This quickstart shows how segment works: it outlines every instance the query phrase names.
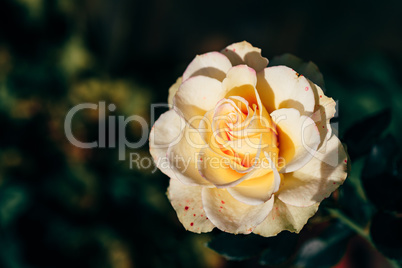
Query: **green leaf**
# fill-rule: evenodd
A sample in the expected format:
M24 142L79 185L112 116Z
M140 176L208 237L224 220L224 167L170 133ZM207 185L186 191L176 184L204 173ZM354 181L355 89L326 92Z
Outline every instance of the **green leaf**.
M359 195L357 190L354 185L349 178L339 189L339 204L341 208L345 215L346 215L361 226L366 226L371 217L372 213L372 207L369 202L366 201L363 197Z
M370 153L365 162L362 172L362 183L368 198L374 205L383 210L402 212L402 195L400 194L402 191L402 177L400 167L401 167L400 162L401 160L399 147L394 137L390 135L388 135L374 145Z
M347 246L349 239L353 233L351 229L345 225L339 222L337 222L326 229L320 236L320 237L309 240L302 245L296 259L295 264L298 267L310 267L319 268L332 267L341 260L346 251Z
M262 252L261 256L259 261L261 265L278 265L283 263L290 259L296 249L298 239L298 235L293 233L287 232L282 232L275 237L270 238L270 242L271 246L270 246Z
M230 260L244 260L255 256L261 253L261 252L268 244L269 239L256 235L252 234L248 235L234 235L226 233L221 233L212 239L207 245L208 247Z
M287 53L280 56L276 56L269 62L269 66L275 66L284 65L294 69L297 72L303 75L313 82L319 86L324 90L325 86L323 77L322 73L318 69L317 65L310 61L309 62L305 62L301 59L291 54Z
M381 112L371 116L355 124L350 128L346 132L343 139L347 145L349 156L353 160L365 154L369 153L374 143L381 135L384 131L389 125L391 121L391 109L386 109Z
M373 217L370 232L373 242L379 251L383 253L386 257L402 262L402 223L402 218L394 215L390 213L380 211Z

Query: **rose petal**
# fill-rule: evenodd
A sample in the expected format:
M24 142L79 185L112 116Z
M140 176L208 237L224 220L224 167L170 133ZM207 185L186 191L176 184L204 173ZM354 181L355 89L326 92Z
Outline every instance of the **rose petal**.
M252 68L257 72L263 70L268 64L268 59L261 56L261 49L254 47L249 43L245 41L241 42L235 43L225 48L221 52L228 57L231 62L233 66L244 64Z
M255 70L245 65L239 65L231 68L228 72L226 78L222 82L223 87L226 92L226 96L240 96L246 99L251 105L254 102L249 100L248 96L244 97L242 90L249 88L254 89L257 82L257 79Z
M171 203L177 214L180 221L187 230L197 233L209 232L215 227L208 218L203 208L201 192L202 192L202 187L198 186L190 186L182 184L181 182L175 179L170 179L170 184L168 190L168 197Z
M224 189L208 188L203 188L202 193L202 199L204 208L210 221L218 228L223 231L236 234L240 233L247 234L252 232L256 226L262 222L272 209L273 202L273 198L262 204L254 206L248 205L238 201L234 198Z
M327 197L343 183L347 176L347 155L342 145L337 137L334 134L328 141L325 151L320 150L317 155L317 157L313 157L310 162L300 169L292 173L284 174L284 183L277 194L278 198L282 201L293 206L305 207L321 201Z
M261 101L259 94L256 88L257 79L255 71L251 68L245 65L240 65L233 67L229 70L225 79L222 83L222 87L226 92L225 98L240 97L244 99L248 102L249 106L256 110L255 105L258 109L260 118L264 118L263 114L264 108Z
M218 153L209 147L202 148L198 155L199 159L198 164L198 170L202 177L219 188L233 187L246 180L264 175L271 171L268 169L266 169L259 166L260 158L263 154L260 146L256 155L259 157L255 157L251 166L247 168L236 169L237 165L234 165L232 158L222 153ZM261 138L260 143L261 145Z
M336 109L336 104L334 100L325 96L321 88L310 81L309 82L313 91L316 102L315 111L311 117L315 121L320 132L321 142L319 148L327 146L326 145L327 140L331 137L332 133L332 129L330 123L330 119L335 115Z
M263 203L269 200L276 191L278 191L281 180L280 175L277 170L275 166L270 159L268 155L265 155L269 161L269 167L273 171L269 173L260 177L251 179L244 181L237 185L231 188L227 188L227 190L233 197L242 202L251 205L258 205Z
M319 203L313 205L308 207L299 207L288 205L284 203L275 197L274 205L271 211L264 221L255 228L254 233L262 236L267 237L275 236L282 231L287 230L291 232L299 233L306 223L307 223L308 219L314 215L318 209Z
M306 116L300 115L297 109L280 109L271 113L271 118L277 125L279 145L279 157L284 160L284 166L280 168L280 173L288 173L299 169L309 162L312 158L316 151L320 142L320 135L316 125L312 119Z
M198 131L187 124L183 131L183 135L181 139L176 143L172 144L167 151L167 156L169 160L170 169L174 172L173 178L176 178L183 183L189 185L195 185L212 186L208 181L201 177L198 171L197 162L198 156L200 151L205 145L205 143L201 137Z
M276 128L273 123L268 113L263 108L261 112L257 111L257 115L249 106L247 117L236 105L235 102L230 99L222 99L217 105L215 109L207 112L200 122L198 129L206 142L213 148L219 148L221 147L217 144L224 145L236 144L238 139L246 139L241 146L235 145L236 147L240 147L246 145L249 147L257 148L262 133L263 135L263 144L271 143L276 146L276 140L275 136L276 132ZM229 108L227 113L218 113L227 106L231 107ZM224 108L221 107L220 103L226 104ZM231 120L237 118L237 123ZM252 150L247 152L249 153L252 151L256 152L256 150ZM228 104L233 104L233 106Z
M245 174L241 174L230 168L231 159L223 154L219 154L210 148L203 148L200 152L198 160L198 170L202 177L215 185L221 185L226 184L238 179Z
M172 106L173 106L173 99L181 84L183 80L182 77L179 77L176 81L169 89L168 104Z
M157 167L164 173L170 177L172 177L174 174L170 167L168 158L166 157L169 146L173 143L179 142L182 137L182 131L185 126L185 121L173 110L169 110L160 116L152 128L149 138L149 142L150 152L152 156Z
M203 117L206 112L214 108L218 101L224 97L225 93L220 82L215 79L203 76L195 76L197 77L192 77L183 82L173 99L174 108L180 114L194 127L198 127L198 123Z
M335 115L336 109L336 104L333 98L326 97L322 89L317 85L309 81L309 82L314 94L316 106L315 110L317 111L322 106L325 110L325 117L327 120L331 119Z
M183 74L183 81L187 80L188 78L200 75L216 79L222 81L226 76L227 72L232 66L228 58L224 55L218 52L211 52L200 55L197 55L189 65Z
M275 66L266 68L261 72L257 74L258 82L256 86L261 99L261 101L269 113L282 108L293 108L298 110L303 115L309 115L314 112L314 107L315 103L314 94L308 81L304 76L298 74L292 69L285 66Z

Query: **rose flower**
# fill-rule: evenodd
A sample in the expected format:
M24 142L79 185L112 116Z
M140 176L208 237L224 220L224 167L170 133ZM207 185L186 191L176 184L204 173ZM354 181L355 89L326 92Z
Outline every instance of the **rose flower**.
M176 83L170 88L168 101L172 108L160 116L154 125L150 134L150 152L158 168L170 178L168 197L180 221L187 230L198 233L211 231L215 227L223 231L236 234L247 234L252 232L266 237L275 235L284 230L299 232L306 223L316 212L321 201L332 193L346 178L346 153L339 140L332 132L329 121L335 115L335 103L333 99L326 97L320 87L286 66L267 67L269 61L261 55L261 50L244 41L230 45L220 52L212 52L196 56Z

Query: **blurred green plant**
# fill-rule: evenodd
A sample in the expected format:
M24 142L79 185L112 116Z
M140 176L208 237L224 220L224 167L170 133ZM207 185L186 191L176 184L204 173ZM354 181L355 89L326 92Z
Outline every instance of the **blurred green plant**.
M74 147L65 137L63 124L67 112L77 104L106 102L117 105L113 115L126 117L135 114L149 120L149 105L153 96L148 86L143 85L126 75L110 76L93 55L82 33L80 22L71 18L80 13L78 1L6 1L0 12L11 12L4 19L13 26L12 32L2 26L0 38L0 261L0 267L11 268L42 267L112 267L119 268L142 267L218 267L223 259L199 244L200 239L205 241L207 237L187 236L177 222L164 193L168 182L159 174L151 174L151 170L130 169L128 162L118 161L118 151L112 148L91 150ZM73 133L78 139L91 141L98 138L99 114L86 109L73 118ZM134 125L127 125L127 139L137 140L142 134L140 129ZM144 148L135 152L148 157L148 149Z

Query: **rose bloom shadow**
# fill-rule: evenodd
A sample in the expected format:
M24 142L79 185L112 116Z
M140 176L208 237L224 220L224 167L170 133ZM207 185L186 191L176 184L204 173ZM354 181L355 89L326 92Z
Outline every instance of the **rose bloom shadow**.
M261 50L244 41L231 45L219 52L212 52L196 56L169 91L168 101L172 108L159 117L150 134L150 152L158 168L170 178L168 197L181 222L186 229L196 233L209 232L216 227L223 231L236 234L255 233L266 237L273 236L284 230L298 233L317 210L321 201L332 193L346 178L347 155L338 138L332 133L330 122L335 113L335 101L325 95L321 88L292 69L285 66L267 67L269 61L261 55Z

